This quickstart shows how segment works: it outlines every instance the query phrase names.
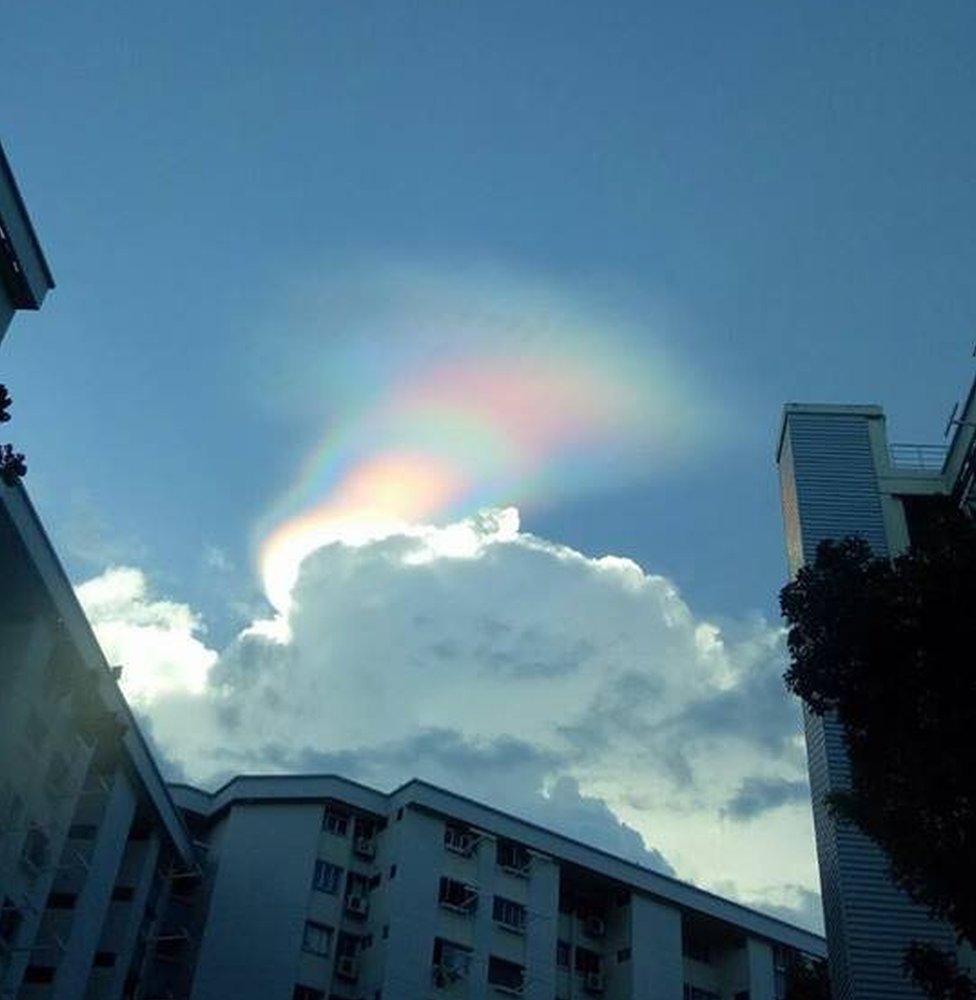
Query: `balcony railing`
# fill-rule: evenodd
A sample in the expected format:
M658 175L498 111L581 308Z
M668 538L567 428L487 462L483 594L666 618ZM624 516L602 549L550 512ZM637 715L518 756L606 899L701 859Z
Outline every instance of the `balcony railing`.
M889 456L892 467L903 470L937 472L941 471L948 451L947 447L943 445L899 443L890 443L889 448Z

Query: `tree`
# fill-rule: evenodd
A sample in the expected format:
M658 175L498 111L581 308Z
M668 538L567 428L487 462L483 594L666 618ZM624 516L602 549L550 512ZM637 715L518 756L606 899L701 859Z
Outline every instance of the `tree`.
M820 960L810 959L791 952L786 971L786 1000L830 1000L830 988L826 963Z
M5 485L10 486L16 485L20 478L25 475L27 470L23 453L14 452L12 445L8 444L0 445L0 479ZM4 423L10 420L9 410L12 400L5 385L0 384L0 423Z
M851 766L851 788L831 796L828 804L835 814L853 823L886 852L895 882L972 943L976 936L976 718L976 527L953 504L933 499L926 524L907 553L892 560L875 558L863 538L821 543L814 562L801 570L780 594L781 609L789 625L788 647L792 661L785 675L786 684L818 716L834 712L841 723ZM914 977L931 974L932 953L921 948L906 956Z

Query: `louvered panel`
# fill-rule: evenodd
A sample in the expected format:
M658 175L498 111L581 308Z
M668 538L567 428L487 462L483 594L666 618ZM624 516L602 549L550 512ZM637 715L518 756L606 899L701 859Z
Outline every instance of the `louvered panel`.
M948 928L936 922L891 883L885 856L873 843L849 825L833 820L823 803L829 791L845 788L850 778L841 725L832 719L819 719L806 714L805 725L811 788L833 989L839 1000L896 1000L921 997L904 979L900 971L904 950L911 940L930 940L949 948L954 940ZM801 562L813 561L820 541L858 535L866 538L875 553L886 556L889 550L868 427L869 418L862 414L803 412L788 414L786 433L779 459L788 554L793 572Z

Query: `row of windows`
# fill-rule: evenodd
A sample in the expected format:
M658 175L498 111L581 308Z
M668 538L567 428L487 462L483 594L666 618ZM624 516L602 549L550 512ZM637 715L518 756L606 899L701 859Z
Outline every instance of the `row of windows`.
M327 832L340 837L344 837L348 835L350 824L353 818L349 813L332 807L327 807L323 813L322 829ZM355 834L357 842L371 842L376 833L380 823L361 818L355 818Z
M530 874L531 862L531 853L526 847L514 841L499 839L496 843L496 864L507 872L525 877ZM475 853L482 839L480 835L468 827L461 824L446 823L444 833L444 845L447 850L468 857Z
M557 967L570 968L571 960L576 971L583 974L598 973L602 971L602 956L596 952L581 946L576 946L574 955L574 950L570 942L560 939L557 943L556 955ZM618 951L618 961L622 962L630 959L630 948Z
M472 956L472 949L438 937L434 943L432 959L434 985L440 988L446 988L457 982L469 979L471 974ZM525 981L525 968L520 964L494 956L489 956L487 975L488 984L519 993L524 987Z
M477 911L479 896L477 889L467 883L444 876L440 880L438 898L441 906L463 914L473 914ZM495 894L492 905L492 917L494 921L508 929L523 932L527 922L527 909L522 903Z
M333 941L335 937L335 929L329 925L313 920L306 920L303 934L302 951L324 957L331 955ZM367 950L372 947L374 941L372 933L362 935L340 932L336 941L336 956L341 957L354 958L359 952ZM388 926L384 926L383 931L384 940L388 935Z

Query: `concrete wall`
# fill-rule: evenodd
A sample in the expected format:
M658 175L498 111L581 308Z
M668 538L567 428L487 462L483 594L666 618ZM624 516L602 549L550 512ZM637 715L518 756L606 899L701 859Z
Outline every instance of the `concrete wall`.
M632 951L631 965L634 1000L682 1000L684 981L681 914L679 910L641 896L635 896L631 903Z
M72 1000L84 994L112 892L123 854L136 804L136 795L125 773L119 770L115 776L89 862L83 888L77 899L70 934L58 970L52 995L55 1000Z
M559 886L559 866L553 860L537 855L532 860L527 888L529 916L526 955L528 986L527 995L535 1000L549 1000L555 993L555 963L558 920Z
M750 1000L776 1000L775 993L775 983L773 959L773 947L768 943L751 937L746 943L746 953L748 965L748 987Z
M291 1000L321 825L322 807L315 804L276 805L234 806L226 822L210 904L209 917L201 944L192 991L193 1000L224 1000L228 997L260 997L264 1000Z
M451 926L439 912L438 901L439 878L444 869L443 823L429 815L406 807L398 820L393 817L388 830L397 867L395 878L387 883L389 899L389 942L383 986L383 997L424 996L430 985L433 940L439 934L457 941L465 925L471 935L470 918L458 917L457 927ZM474 880L477 871L473 871L469 880Z
M836 1000L895 1000L920 997L901 973L901 957L910 940L930 940L943 947L951 947L952 935L945 926L935 922L892 883L884 854L851 825L835 821L823 803L830 791L846 787L850 777L840 724L832 718L821 719L805 713L805 728L819 868L824 905L832 987ZM805 412L788 412L779 462L790 571L814 559L820 541L860 534L878 555L886 555L904 541L903 519L893 507L898 501L879 490L879 475L888 467L883 419L874 408L823 408Z

